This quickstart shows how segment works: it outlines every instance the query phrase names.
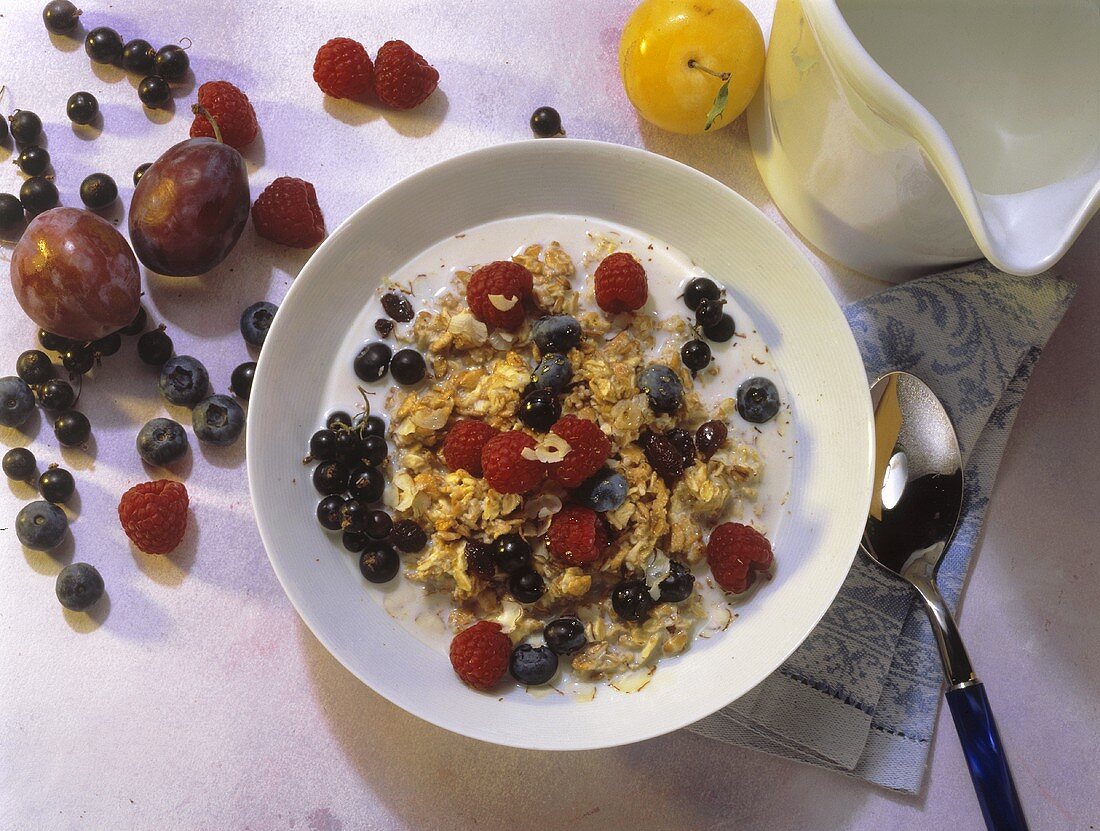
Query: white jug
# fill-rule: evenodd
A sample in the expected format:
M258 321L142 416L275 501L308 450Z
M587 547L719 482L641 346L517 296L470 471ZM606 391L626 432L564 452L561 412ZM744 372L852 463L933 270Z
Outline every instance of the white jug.
M871 275L895 280L984 256L1003 271L1026 276L1047 269L1061 257L1100 205L1100 0L779 0L772 28L763 85L749 111L750 136L757 165L780 211L810 242L839 261Z

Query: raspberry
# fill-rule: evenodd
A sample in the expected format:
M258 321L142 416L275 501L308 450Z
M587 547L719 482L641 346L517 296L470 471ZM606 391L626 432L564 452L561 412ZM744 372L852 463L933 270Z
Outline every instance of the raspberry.
M601 557L608 545L608 535L604 520L594 511L586 507L568 504L553 516L547 534L547 545L550 552L558 561L571 566L581 566L593 562Z
M544 463L536 459L525 458L522 454L523 449L536 447L536 441L530 435L516 430L501 433L489 439L483 448L481 458L484 478L491 487L500 493L524 494L533 490L539 486L545 477L546 472Z
M257 233L264 238L285 245L300 248L310 248L320 243L325 235L324 220L318 205L314 186L310 183L293 177L279 177L266 187L252 206L252 217Z
M335 98L353 98L361 95L370 89L374 81L374 67L370 58L363 46L350 38L338 37L330 40L319 48L315 59L313 74L314 80L325 94Z
M551 428L552 432L563 438L570 446L570 450L560 462L549 463L550 476L565 487L574 488L579 486L602 467L611 453L611 446L609 440L595 422L572 415L566 415L557 421Z
M507 670L512 649L511 639L502 631L499 623L482 620L456 635L452 641L449 652L452 666L461 680L473 688L484 691L489 690L501 679Z
M533 289L533 279L531 273L521 265L510 261L496 261L481 267L470 277L466 291L467 302L474 317L483 323L511 331L519 328L525 317L524 301L531 296Z
M410 109L422 103L437 87L439 74L426 60L402 40L386 42L378 51L375 62L374 87L378 99L389 106L399 109Z
M464 419L456 422L449 430L444 440L441 453L449 469L453 471L464 469L477 478L482 476L482 464L481 457L483 448L488 441L499 433L496 429L481 421L474 419Z
M716 581L727 592L740 593L746 591L756 579L756 572L766 570L772 565L773 555L770 543L764 536L751 527L740 523L728 522L718 526L712 531L706 547L707 560Z
M611 314L639 310L645 303L648 296L647 278L644 268L633 256L624 252L617 252L606 257L597 268L594 274L594 284L596 300L601 309Z
M198 105L205 109L217 124L224 143L239 151L251 143L257 136L259 130L255 111L246 95L234 85L226 81L203 82L198 91ZM197 113L190 130L190 137L214 137L214 130L208 119L202 113Z
M163 479L135 485L122 496L118 508L119 517L124 531L137 548L148 554L168 554L178 546L185 532L187 521L188 495L185 486L181 483Z

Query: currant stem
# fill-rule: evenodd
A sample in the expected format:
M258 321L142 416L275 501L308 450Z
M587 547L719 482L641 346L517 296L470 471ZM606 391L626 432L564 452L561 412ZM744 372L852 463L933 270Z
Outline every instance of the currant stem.
M728 81L731 77L731 73L727 72L718 72L711 69L700 64L694 59L689 59L688 64L689 68L697 69L706 73L723 81Z
M218 143L223 143L222 135L219 127L216 121L206 108L198 104L192 105L192 112L196 115L200 115L205 118L211 124L215 139Z

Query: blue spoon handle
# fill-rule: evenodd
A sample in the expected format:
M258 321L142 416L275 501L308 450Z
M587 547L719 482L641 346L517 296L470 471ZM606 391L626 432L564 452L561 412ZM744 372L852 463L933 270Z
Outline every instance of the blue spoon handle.
M1027 831L1028 827L1015 787L1005 751L1001 741L984 687L979 681L948 690L946 696L968 765L987 828L991 831Z

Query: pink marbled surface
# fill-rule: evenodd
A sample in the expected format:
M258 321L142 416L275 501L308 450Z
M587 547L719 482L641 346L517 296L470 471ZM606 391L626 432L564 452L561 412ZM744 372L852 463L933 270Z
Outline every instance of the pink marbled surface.
M132 448L137 428L149 417L184 413L163 405L130 340L87 384L80 404L94 424L92 453L58 449L48 425L33 420L27 436L0 430L3 448L29 442L42 462L61 461L78 476L72 539L56 558L24 552L15 540L12 520L30 489L0 483L0 829L360 829L527 828L976 829L981 823L956 737L942 716L925 787L917 797L899 797L852 779L683 733L604 752L549 754L503 749L451 735L405 714L364 687L323 650L282 595L251 519L242 448L195 447L184 471L196 519L179 553L165 560L132 553L113 516L120 491L146 476ZM683 139L639 124L622 93L614 63L618 30L632 2L418 2L397 4L275 1L263 4L201 2L83 2L86 26L108 25L159 44L189 35L197 80L230 79L250 93L262 124L262 138L247 154L254 194L280 174L313 180L330 229L366 199L407 174L464 150L528 136L526 118L538 104L557 105L570 135L643 146L693 165L737 189L785 228L751 163L743 121L713 136ZM1100 762L1100 619L1093 610L1100 573L1095 517L1100 439L1100 225L1094 221L1059 267L1081 290L1038 367L1006 455L962 612L961 628L991 694L1033 828L1081 830L1100 825L1095 772ZM193 89L178 100L176 114L142 112L132 78L89 63L76 42L52 44L38 18L42 0L6 0L0 7L0 111L30 107L43 117L63 203L77 206L79 181L98 169L112 174L128 204L133 169L186 136ZM226 391L230 369L249 355L235 327L241 309L262 297L278 302L306 256L259 241L250 228L215 280L147 280L145 298L155 319L166 322L179 350L207 362L216 391ZM324 100L309 78L314 47L335 34L357 36L374 47L389 37L405 37L441 70L442 89L419 111L398 113ZM98 565L111 600L93 619L62 612L53 597L53 575L72 557ZM0 300L0 368L32 345L34 328L6 292ZM840 301L852 300L882 286L806 250ZM67 95L83 88L97 95L104 115L103 131L74 131L63 116ZM0 191L18 189L9 146L0 150ZM768 29L772 0L748 3ZM0 268L6 269L12 246L1 245Z

